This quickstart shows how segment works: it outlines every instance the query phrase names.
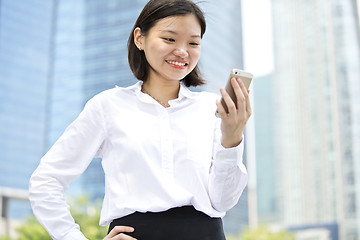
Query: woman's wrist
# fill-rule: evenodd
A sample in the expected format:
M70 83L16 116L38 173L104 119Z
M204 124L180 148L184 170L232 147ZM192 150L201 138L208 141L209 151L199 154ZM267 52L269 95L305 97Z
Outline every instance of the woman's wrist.
M223 136L221 140L221 145L225 148L232 148L237 146L242 142L243 138L243 134L238 135L233 137L229 137Z

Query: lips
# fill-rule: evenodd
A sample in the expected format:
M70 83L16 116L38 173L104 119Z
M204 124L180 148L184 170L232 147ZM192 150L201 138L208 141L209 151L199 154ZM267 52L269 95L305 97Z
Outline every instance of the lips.
M166 60L166 62L170 65L175 68L183 69L187 67L189 65L186 61L178 60Z

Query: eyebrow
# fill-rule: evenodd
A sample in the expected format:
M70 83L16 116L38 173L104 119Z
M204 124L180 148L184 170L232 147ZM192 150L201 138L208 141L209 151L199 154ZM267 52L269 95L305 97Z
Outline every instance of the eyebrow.
M165 33L169 33L173 34L178 35L178 33L171 30L164 30L160 32ZM201 38L201 36L199 35L193 35L190 37L195 38Z

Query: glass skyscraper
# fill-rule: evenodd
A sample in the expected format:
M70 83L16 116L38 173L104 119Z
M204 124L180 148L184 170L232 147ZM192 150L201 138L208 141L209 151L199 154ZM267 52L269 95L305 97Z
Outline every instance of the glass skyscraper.
M129 86L136 82L127 63L127 40L137 16L148 0L109 0L105 1L93 0L54 0L45 2L38 0L20 1L0 0L0 98L0 131L2 135L0 149L4 154L0 164L0 186L27 189L29 178L43 155L53 144L66 128L79 114L87 100L103 90L117 86ZM197 90L219 92L219 87L225 86L231 68L243 68L242 56L241 13L240 1L233 0L224 2L212 1L200 3L206 15L208 27L203 41L202 54L199 65L209 84ZM82 176L72 184L69 190L69 194L78 194L87 193L92 200L103 198L104 190L104 177L100 159L95 159ZM248 223L247 192L246 189L238 205L233 208L224 219L226 233L238 233Z
M278 208L276 200L276 191L277 187L276 182L276 169L277 163L274 157L274 144L273 142L275 119L270 117L276 108L273 104L273 97L272 84L273 80L272 75L265 75L267 76L258 77L253 81L254 111L253 117L255 122L256 156L256 164L257 168L256 179L256 187L258 199L257 203L258 219L260 223L275 221L278 217L277 212Z
M237 0L230 0L228 1L204 1L199 4L204 11L207 22L207 29L202 42L202 54L200 60L199 66L206 80L208 81L205 90L217 93L219 93L219 88L225 85L230 73L233 68L243 69L243 49L242 30L241 7L241 1Z
M24 3L18 1L2 0L0 7L0 93L2 101L0 101L0 128L1 135L0 146L3 156L0 162L0 182L2 186L21 188L27 188L28 183L26 179L30 176L29 168L34 168L38 158L43 152L46 111L46 104L48 81L48 72L50 56L50 49L52 21L52 4L39 1Z
M48 110L47 100L49 87L49 70L51 63L52 35L54 19L53 17L54 7L53 1L46 1L36 0L26 1L0 0L0 123L0 151L2 155L0 162L0 187L9 187L21 189L27 189L30 176L37 164L44 151L46 139L46 125ZM16 205L15 209L20 209L20 205ZM9 206L12 208L12 201Z
M359 140L360 112L359 104L360 100L360 57L359 24L356 0L338 0L332 1L320 0L312 1L298 0L294 1L272 0L275 70L272 76L271 85L273 110L271 123L274 129L271 143L274 148L274 174L267 176L276 183L274 208L271 217L276 217L278 223L285 227L326 224L338 224L340 239L354 240L360 238L360 187L358 179L360 168ZM262 172L269 174L268 169L263 168ZM259 196L259 201L269 199ZM264 215L259 219L266 219ZM263 203L258 205L265 207Z

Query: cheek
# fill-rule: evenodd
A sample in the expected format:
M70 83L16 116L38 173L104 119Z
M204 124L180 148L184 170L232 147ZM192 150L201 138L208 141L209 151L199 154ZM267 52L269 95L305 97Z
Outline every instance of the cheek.
M194 49L191 53L192 62L195 63L195 66L199 60L201 53L201 49Z
M167 54L168 54L169 50L167 46L164 44L158 43L154 42L156 43L151 44L149 50L150 48L151 54L152 52L155 57L161 57Z

